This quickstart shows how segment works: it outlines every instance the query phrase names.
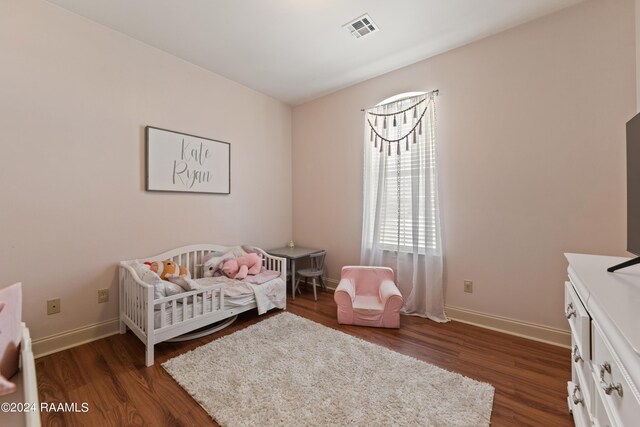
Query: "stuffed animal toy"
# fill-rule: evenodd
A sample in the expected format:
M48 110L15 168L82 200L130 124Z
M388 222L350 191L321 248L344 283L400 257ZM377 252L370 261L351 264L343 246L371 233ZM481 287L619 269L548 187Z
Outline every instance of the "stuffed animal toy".
M233 250L230 250L226 252L213 252L207 255L203 259L203 277L212 277L217 275L219 269L227 259L235 258L235 257L244 255L245 253L234 254Z
M250 253L239 257L230 259L223 262L221 268L220 268L225 275L230 278L241 280L247 277L248 274L254 275L259 273L261 271L262 263L262 259L260 255L256 253Z
M190 277L189 271L184 266L176 264L176 263L170 260L166 260L159 262L144 263L149 265L151 270L160 276L161 280L168 280L168 278L177 277L183 276Z
M157 274L162 280L171 282L183 288L183 290L188 291L202 288L196 281L192 280L189 272L186 267L177 264L169 259L161 262L144 263L149 266L150 270Z

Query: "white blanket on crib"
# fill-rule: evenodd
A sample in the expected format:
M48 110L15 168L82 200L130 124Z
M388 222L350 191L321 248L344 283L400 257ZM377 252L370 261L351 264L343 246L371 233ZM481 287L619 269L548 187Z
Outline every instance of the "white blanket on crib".
M238 299L253 294L257 305L258 312L260 315L265 313L272 308L284 308L286 300L286 287L283 281L279 277L258 285L243 282L223 276L211 277L196 279L196 282L203 287L215 284L223 284L225 298Z
M257 305L258 312L260 315L265 313L272 308L277 308L282 309L285 307L286 299L286 286L280 278L276 278L264 283L257 285L253 284L249 284L254 293Z

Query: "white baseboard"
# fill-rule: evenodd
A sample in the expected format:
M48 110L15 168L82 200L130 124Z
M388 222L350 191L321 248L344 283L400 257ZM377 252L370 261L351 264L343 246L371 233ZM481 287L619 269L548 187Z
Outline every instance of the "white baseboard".
M452 306L445 306L446 315L453 320L525 338L558 346L570 348L571 344L571 336L569 331L494 315Z
M571 348L571 336L569 331L517 320L490 314L475 311L463 308L445 305L445 309L447 316L453 320L492 330L533 340L567 348ZM337 286L339 281L335 279L325 278L328 288L334 290Z
M327 288L332 290L335 291L339 282L339 280L323 277L323 279L326 283L327 284Z
M32 340L32 348L35 358L37 358L77 346L115 334L119 332L119 323L118 319L114 319L101 322L42 338Z

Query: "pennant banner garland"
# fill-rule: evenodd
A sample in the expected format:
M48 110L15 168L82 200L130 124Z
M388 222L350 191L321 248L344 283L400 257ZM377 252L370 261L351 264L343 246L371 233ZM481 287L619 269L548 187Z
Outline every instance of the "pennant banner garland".
M404 141L405 148L408 152L410 146L409 141L410 137L413 145L417 142L416 133L422 136L422 122L428 107L426 102L428 98L426 97L407 108L399 111L387 113L381 113L370 111L366 111L371 117L367 118L368 124L370 128L370 139L374 144L374 148L378 148L378 144L380 144L379 151L382 154L385 142L387 145L387 152L390 157L391 154L391 146L394 142L397 146L396 154L401 155L400 144ZM381 132L386 133L388 124L387 119L389 117L389 125L395 128L400 124L404 126L407 124L407 112L411 112L410 116L415 123L407 132L396 138L392 139L382 136ZM378 131L378 117L381 117L382 125L382 131ZM421 114L417 112L423 106Z

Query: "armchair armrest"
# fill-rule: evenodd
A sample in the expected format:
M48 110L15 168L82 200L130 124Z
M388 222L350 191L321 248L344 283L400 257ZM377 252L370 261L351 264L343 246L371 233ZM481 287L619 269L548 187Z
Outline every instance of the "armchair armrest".
M389 280L383 280L380 285L379 292L379 297L382 303L385 303L390 297L395 296L402 298L402 296L395 284Z
M340 281L335 291L334 296L336 303L340 304L340 300L348 298L349 302L352 303L355 298L355 285L350 279L344 278L340 280Z
M337 312L338 322L341 324L353 324L353 320L354 316L353 311L353 302L355 298L355 285L351 279L346 278L342 278L339 283L334 293L334 300L337 305Z
M399 312L405 302L400 292L394 282L387 280L383 280L380 286L379 293L379 297L382 303L385 307L385 312Z
M384 315L382 321L382 327L395 328L400 327L400 321L399 314L404 304L404 300L399 290L393 281L389 280L383 280L380 285L379 293L379 297L384 306Z

